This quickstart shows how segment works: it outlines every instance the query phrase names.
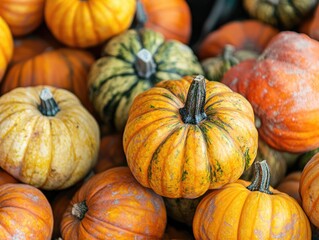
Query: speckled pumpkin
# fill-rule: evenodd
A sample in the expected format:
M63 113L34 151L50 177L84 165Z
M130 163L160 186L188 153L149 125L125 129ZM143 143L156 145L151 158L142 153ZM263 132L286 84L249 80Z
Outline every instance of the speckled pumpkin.
M94 106L106 126L108 126L109 131L115 131L122 132L126 123L129 109L135 97L140 93L150 88L160 81L170 79L178 79L186 75L198 74L202 74L202 68L196 57L190 47L177 41L171 40L166 41L161 34L149 29L133 30L133 29L115 37L107 43L102 52L103 56L94 63L89 74L89 83L90 95Z
M23 182L46 190L61 189L66 188L74 184L84 177L93 167L96 162L100 140L98 124L92 116L80 103L79 99L73 94L67 90L55 88L47 86L37 86L33 87L17 88L5 94L0 97L0 166L13 176Z
M210 188L218 188L227 183L236 181L240 176L252 163L256 156L258 136L254 123L254 115L251 106L248 101L239 94L233 92L225 85L218 82L209 81L200 74L193 77L187 76L178 80L168 80L160 83L136 97L131 108L128 121L123 136L123 144L128 164L133 174L142 185L151 188L160 195L171 198L196 198L202 195Z
M255 176L252 183L242 180L226 185L220 189L213 191L203 198L197 207L194 218L193 225L193 231L195 239L207 240L216 239L239 240L253 239L272 240L278 239L285 240L297 239L300 240L311 240L311 230L309 221L305 213L295 199L286 194L276 190L269 186L269 170L266 161L255 162Z
M6 22L0 17L0 40L1 38L0 45L0 81L1 81L4 75L10 61L11 61L13 53L14 46L13 39L11 32Z

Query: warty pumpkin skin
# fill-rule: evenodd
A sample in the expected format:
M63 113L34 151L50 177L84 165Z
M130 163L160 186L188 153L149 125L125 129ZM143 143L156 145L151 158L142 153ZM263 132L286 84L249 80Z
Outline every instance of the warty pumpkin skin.
M97 122L92 116L80 103L79 99L73 94L67 90L46 86L37 86L33 87L17 88L5 94L0 97L0 166L14 177L25 183L47 190L63 189L71 186L83 178L92 169L96 162L100 142L99 129Z
M11 61L13 53L14 46L13 39L11 32L6 22L0 17L0 40L1 38L0 45L0 81L1 81L4 75L10 61Z
M0 0L0 16L2 16L8 24L12 33L14 37L20 36L24 36L30 33L40 26L43 20L45 0L21 0L17 1L11 0Z
M302 206L305 212L309 218L312 224L319 228L319 176L319 153L316 153L310 160L306 165L302 171L299 190L301 198Z
M217 190L214 190L202 199L198 205L195 214L193 224L193 231L195 239L206 240L222 239L233 240L245 240L249 239L276 240L274 239L289 240L293 239L300 240L311 240L311 230L309 221L301 207L296 200L286 194L276 190L269 186L269 169L265 170L264 165L268 164L264 161L253 164L263 166L257 168L257 172L252 183L241 179L234 183L230 183Z
M218 82L208 81L201 74L193 77L187 76L178 80L168 80L159 83L154 87L137 96L133 102L123 136L123 144L128 164L134 176L143 186L151 188L159 195L171 198L196 198L202 195L210 188L218 188L229 182L233 182L237 180L245 169L251 165L256 155L258 138L256 129L254 125L254 117L251 105L240 95L231 91L227 86Z
M128 29L134 17L136 6L136 0L98 0L94 1L82 0L47 0L45 4L45 10L44 14L46 24L56 39L71 47L77 47L81 48L92 47L102 43L112 37Z
M66 240L99 239L103 240L106 239L162 239L165 229L167 221L165 206L162 197L154 193L152 190L145 188L138 183L132 175L128 167L114 167L91 177L75 194L65 212L61 224L61 228L62 238Z
M93 64L88 77L90 93L91 99L96 110L107 127L109 132L116 131L122 133L126 123L129 109L135 97L140 93L150 88L160 81L170 79L178 79L186 75L198 74L202 74L202 68L191 48L186 45L174 40L165 40L163 35L152 30L144 28L140 30L130 30L113 38L107 43L102 51L102 57Z
M0 185L0 239L29 239L50 240L53 228L53 216L50 204L42 192L38 189L27 184L15 183L9 183Z
M258 129L260 137L268 144L277 150L295 153L305 152L319 147L319 86L318 82L319 62L319 43L306 35L288 31L283 31L274 37L257 60L246 60L236 65L226 72L221 82L225 84L235 91L243 95L252 104L256 118L256 125Z

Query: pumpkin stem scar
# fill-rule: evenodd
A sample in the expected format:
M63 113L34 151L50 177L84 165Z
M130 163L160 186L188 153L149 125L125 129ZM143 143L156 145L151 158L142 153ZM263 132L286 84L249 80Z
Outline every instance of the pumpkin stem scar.
M265 159L262 161L256 161L254 164L254 175L252 183L246 188L250 190L251 191L258 191L269 194L273 194L272 193L269 189L270 181L270 172L269 167Z
M139 76L144 78L148 78L153 74L156 72L156 65L153 59L152 55L147 49L143 48L137 53L135 64L135 67L137 72Z
M206 86L205 77L201 75L196 75L198 76L195 76L189 88L187 97L185 105L183 108L179 109L183 122L187 124L197 124L203 120L207 118L207 116L204 110L204 108L206 97Z
M38 107L39 110L43 115L48 116L55 116L57 112L61 111L60 110L59 107L54 98L51 92L48 88L43 88L40 94L40 104Z
M88 208L86 204L86 203L85 199L84 201L77 203L74 204L71 210L71 214L76 217L80 220L82 220L83 219L85 215L88 210Z

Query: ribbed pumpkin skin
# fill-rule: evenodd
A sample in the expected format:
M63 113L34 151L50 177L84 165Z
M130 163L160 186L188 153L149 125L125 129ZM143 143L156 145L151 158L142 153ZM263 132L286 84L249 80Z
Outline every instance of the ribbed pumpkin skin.
M96 110L105 124L109 129L109 131L115 130L119 132L123 131L127 120L129 108L130 108L134 98L140 93L148 89L158 82L169 79L178 79L186 75L198 74L202 74L202 70L201 66L193 52L188 46L174 40L166 41L161 34L149 29L144 29L140 31L130 30L115 37L108 42L103 50L102 57L93 64L88 79L91 99ZM135 63L138 52L143 48L147 49L151 54L156 65L156 69L155 73L148 77L143 77L138 74L135 67Z
M218 29L208 34L201 44L198 51L199 57L200 59L204 59L217 56L223 52L224 46L228 44L233 46L237 50L249 50L253 51L257 53L261 53L271 39L273 37L280 31L267 24L265 24L257 20L243 20L241 21L232 21L227 23L223 25Z
M226 185L220 189L213 191L202 200L197 207L194 218L193 225L193 231L195 239L208 240L218 239L237 240L257 239L268 240L273 240L277 239L286 240L296 239L301 240L311 240L311 231L309 222L304 212L297 202L293 198L270 187L271 194L264 193L257 191L251 191L246 188L250 183L243 180L239 180L235 183L231 183Z
M4 0L0 0L0 16L2 16L8 24L13 35L14 36L22 36L26 35L30 33L38 27L39 27L43 20L45 0Z
M0 97L0 137L2 140L0 143L0 166L14 177L25 183L47 190L62 189L73 185L81 179L92 169L96 162L99 146L100 137L98 125L96 121L80 103L78 99L75 95L66 90L49 87L48 86L61 110L53 117L48 117L42 114L38 109L40 102L39 95L44 86L37 86L35 87L17 88Z
M302 207L312 223L319 228L319 173L319 153L315 154L308 163L307 163L302 172L300 181L300 185L299 189L302 201Z
M194 78L187 76L178 80L164 81L136 97L130 110L129 117L123 136L123 144L128 164L133 174L142 185L151 188L160 195L171 198L195 198L201 196L210 188L218 188L227 183L236 181L245 169L251 165L256 155L258 138L256 129L254 125L254 117L251 105L240 95L231 91L227 86L218 82L206 81L206 100L204 108L207 118L197 124L185 124L178 110L184 106L190 84Z
M166 39L174 39L186 44L189 42L191 34L191 26L192 18L190 8L185 0L169 0L171 1L163 0L140 0L143 5L147 18L145 25L146 28L150 28L163 34Z
M1 38L0 45L0 81L1 81L3 77L8 65L11 60L13 53L14 46L13 39L11 32L6 22L0 17L0 40Z
M319 43L306 35L288 31L283 31L274 37L262 54L257 60L247 60L240 63L225 73L221 82L225 84L235 91L243 95L253 106L256 117L259 133L261 138L272 147L278 150L294 153L305 152L319 147L319 87L318 83L319 61Z
M295 26L299 24L306 16L308 16L315 7L318 1L314 0L281 0L277 1L269 0L243 0L243 5L246 10L250 16L254 17L266 23L282 28L287 29L291 29Z
M50 240L53 228L53 216L51 207L48 201L42 192L36 188L26 184L8 183L0 186L0 239L33 239Z
M93 107L89 99L89 94L87 86L87 77L91 66L94 62L94 57L87 51L68 48L55 49L57 50L46 51L25 61L21 61L13 65L9 70L5 78L1 87L1 94L6 93L17 87L24 87L40 85L49 85L54 87L63 88L72 92L79 98L84 106L91 112L93 111Z
M128 167L116 167L93 176L87 181L73 197L63 217L61 224L62 239L72 239L76 240L89 239L160 239L163 237L167 220L165 206L162 197L158 196L152 191L141 186L133 177ZM72 209L74 205L84 201L87 207L87 211L81 220L72 214Z
M286 193L292 197L297 200L297 201L301 206L301 200L299 190L301 175L302 172L300 171L295 171L297 172L292 172L287 175L279 184L276 188L278 190L282 192Z
M67 45L73 47L80 47L82 48L95 46L120 33L129 27L133 19L136 6L136 0L98 0L94 1L72 0L47 0L45 4L45 22L52 33L58 40Z

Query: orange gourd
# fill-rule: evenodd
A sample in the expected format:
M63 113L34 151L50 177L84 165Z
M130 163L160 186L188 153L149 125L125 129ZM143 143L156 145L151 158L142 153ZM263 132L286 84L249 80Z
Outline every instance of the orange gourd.
M45 4L45 20L46 24L56 39L65 44L72 47L80 47L82 48L95 46L102 43L108 39L128 29L134 17L136 5L136 0L118 0L114 1L110 0L99 0L95 1L81 0L47 0Z
M11 32L6 22L0 17L0 40L1 38L0 45L0 81L1 81L6 71L8 65L12 58L14 46L13 39Z

